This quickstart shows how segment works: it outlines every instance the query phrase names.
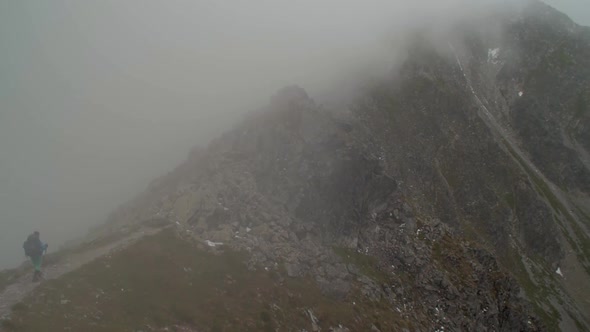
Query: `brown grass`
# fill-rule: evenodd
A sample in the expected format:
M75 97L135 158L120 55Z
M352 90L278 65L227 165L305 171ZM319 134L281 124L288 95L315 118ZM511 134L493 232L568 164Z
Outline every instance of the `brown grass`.
M320 321L323 330L341 324L354 331L368 330L374 322L379 324L383 330L394 330L405 323L385 305L358 298L341 301L323 296L313 281L299 278L285 280L279 271L249 271L244 263L247 255L227 250L219 255L199 250L195 244L177 238L171 230L160 234L147 238L113 256L102 258L56 280L45 283L32 296L25 300L23 310L15 311L8 327L10 331L127 331L158 329L177 325L186 326L198 331L296 331L303 329L311 330L311 324L305 310L311 308Z

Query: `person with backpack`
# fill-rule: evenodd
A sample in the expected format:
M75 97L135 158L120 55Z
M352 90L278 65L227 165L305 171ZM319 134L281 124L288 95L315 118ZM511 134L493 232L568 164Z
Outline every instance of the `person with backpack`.
M41 267L42 263L42 258L48 247L48 245L41 242L40 238L40 234L37 230L34 233L29 235L26 241L24 242L23 247L25 251L25 255L30 258L35 270L33 277L33 282L39 281L42 277Z

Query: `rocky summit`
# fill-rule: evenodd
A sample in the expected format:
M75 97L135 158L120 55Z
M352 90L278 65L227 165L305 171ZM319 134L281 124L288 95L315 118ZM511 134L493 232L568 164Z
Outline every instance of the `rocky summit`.
M194 147L184 164L152 182L146 191L114 211L107 222L93 231L85 241L56 255L52 264L60 265L77 253L98 249L116 240L125 243L74 270L47 281L18 300L1 323L6 331L63 331L393 331L590 331L590 28L579 26L562 14L539 2L532 2L518 11L492 11L481 17L460 20L440 36L426 27L410 33L406 60L383 79L366 84L346 107L334 109L312 100L303 88L292 86L279 90L264 109L246 116L242 122L206 147ZM24 271L5 271L0 283L7 291ZM149 228L152 234L129 242L120 240Z

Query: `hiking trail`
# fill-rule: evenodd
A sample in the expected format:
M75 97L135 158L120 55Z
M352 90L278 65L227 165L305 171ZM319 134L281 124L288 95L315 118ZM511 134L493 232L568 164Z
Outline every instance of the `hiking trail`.
M103 246L67 255L53 264L45 266L43 270L45 281L55 279L69 272L73 271L90 262L114 251L123 249L145 236L152 235L162 230L164 228L146 228L137 231L121 239ZM35 283L31 281L31 272L20 277L13 283L0 292L0 319L5 319L10 318L12 306L20 302L43 282Z

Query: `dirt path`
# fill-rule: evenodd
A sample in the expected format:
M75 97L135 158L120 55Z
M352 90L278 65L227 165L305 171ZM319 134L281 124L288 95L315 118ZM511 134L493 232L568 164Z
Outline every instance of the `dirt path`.
M145 236L154 234L162 230L162 228L150 228L140 230L124 238L110 244L101 247L88 250L69 255L58 261L57 263L44 267L43 271L46 280L55 279L86 264L115 250L119 250L126 247L141 238ZM29 273L20 278L15 282L4 289L0 294L0 319L9 318L12 306L21 301L35 289L41 283L33 283L31 280L33 274Z

